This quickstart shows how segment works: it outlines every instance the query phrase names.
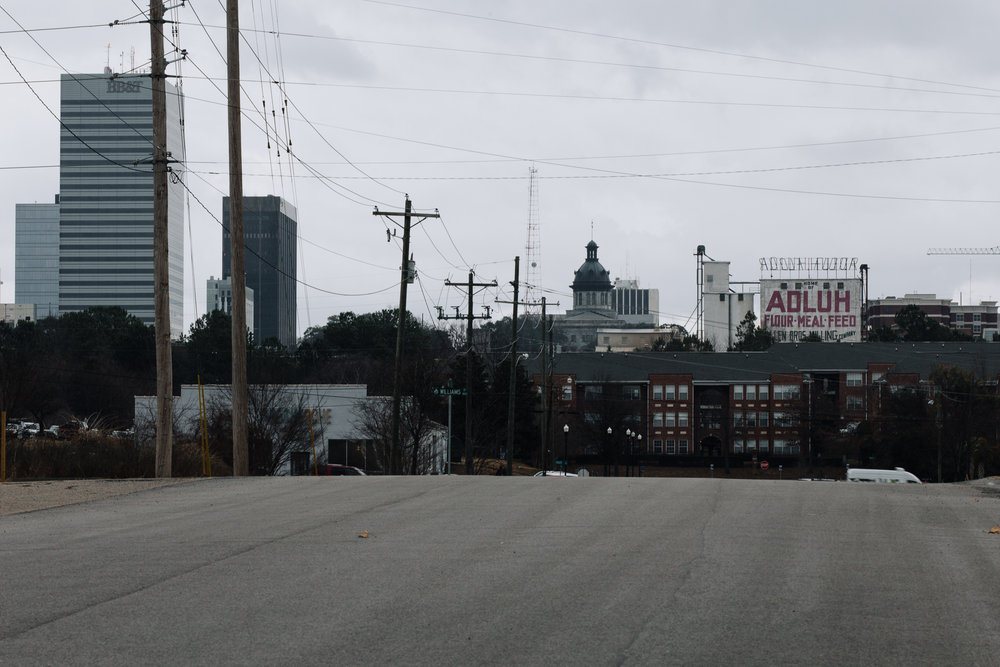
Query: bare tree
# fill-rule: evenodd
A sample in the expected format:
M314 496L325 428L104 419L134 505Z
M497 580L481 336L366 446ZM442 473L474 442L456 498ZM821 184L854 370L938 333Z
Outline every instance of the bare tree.
M429 419L416 400L411 397L404 397L401 403L400 420L400 444L402 450L403 474L417 475L430 473L434 466L434 459L437 453L432 446L436 423ZM378 396L369 398L359 404L356 428L373 442L373 449L378 465L384 470L389 470L389 445L391 441L391 419L392 401L391 397Z
M248 441L250 473L254 475L275 475L286 473L293 452L311 451L306 396L296 396L285 385L269 384L256 384L248 387ZM210 399L206 408L210 439L216 442L225 442L226 433L231 433L231 399L229 387Z

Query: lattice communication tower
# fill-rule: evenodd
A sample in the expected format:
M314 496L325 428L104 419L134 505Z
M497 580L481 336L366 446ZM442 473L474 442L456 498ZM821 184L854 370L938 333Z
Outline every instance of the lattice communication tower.
M533 303L537 300L540 257L540 235L538 209L538 196L537 169L533 165L529 169L529 195L526 250L526 275L524 283L524 301L529 304ZM527 305L525 309L525 314L534 312L533 306Z

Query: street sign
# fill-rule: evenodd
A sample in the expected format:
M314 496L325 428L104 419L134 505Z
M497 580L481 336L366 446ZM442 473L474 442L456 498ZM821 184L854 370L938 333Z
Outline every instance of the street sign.
M435 387L433 390L433 394L437 396L464 396L468 393L465 388L441 387Z
M767 470L769 466L768 462L765 460L766 461L761 461L760 466L761 470Z

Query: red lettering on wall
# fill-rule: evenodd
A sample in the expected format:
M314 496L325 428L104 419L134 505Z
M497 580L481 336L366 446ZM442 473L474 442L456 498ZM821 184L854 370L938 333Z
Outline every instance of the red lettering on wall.
M834 308L835 312L850 312L850 290L842 292L837 291L834 300ZM840 305L844 305L843 310L842 311Z
M781 292L777 291L773 291L765 311L777 310L780 312L785 312L785 306L782 297Z
M790 290L787 294L787 306L786 308L787 312L801 312L801 292L796 290Z
M820 312L830 312L832 308L832 294L828 291L821 291L817 293L817 310ZM826 302L824 306L824 295L826 298Z

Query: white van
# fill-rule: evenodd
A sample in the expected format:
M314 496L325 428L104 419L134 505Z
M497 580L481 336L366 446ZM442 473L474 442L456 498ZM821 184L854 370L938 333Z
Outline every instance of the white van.
M916 476L902 468L898 467L891 470L879 469L849 468L847 472L847 482L871 482L894 483L912 483L921 484L920 480Z

